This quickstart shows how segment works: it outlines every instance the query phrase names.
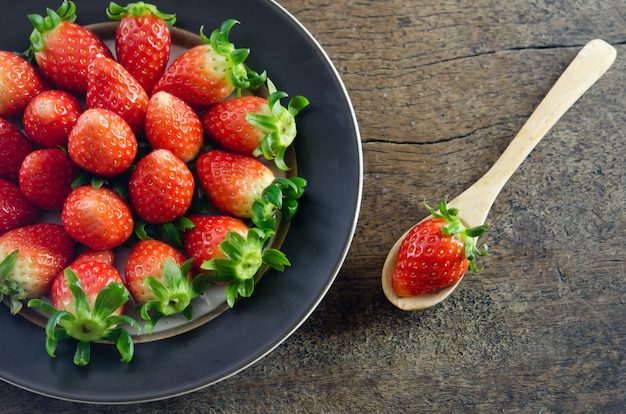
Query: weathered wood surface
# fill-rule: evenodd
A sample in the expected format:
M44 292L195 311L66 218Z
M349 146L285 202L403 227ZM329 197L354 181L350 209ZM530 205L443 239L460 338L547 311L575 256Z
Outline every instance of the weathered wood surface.
M125 407L84 405L45 398L0 382L0 411L10 413L77 412L87 413L254 412L265 413L424 412L626 412L626 280L624 247L626 243L626 169L624 165L626 113L626 6L622 0L457 1L453 0L284 0L280 3L300 20L322 44L342 76L354 104L362 134L365 168L362 210L352 249L336 282L316 312L291 338L260 362L229 379L201 391L168 400ZM450 298L436 307L416 314L399 311L387 302L380 287L380 271L388 249L406 228L424 216L422 198L434 203L445 195L456 196L487 171L579 49L592 38L602 38L616 47L619 56L610 71L563 117L512 178L495 203L487 221L493 226L483 240L491 247L482 275L468 275Z

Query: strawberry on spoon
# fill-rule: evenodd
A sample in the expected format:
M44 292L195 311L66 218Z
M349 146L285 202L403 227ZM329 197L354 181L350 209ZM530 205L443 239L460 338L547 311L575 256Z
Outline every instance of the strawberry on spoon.
M612 64L616 55L615 49L604 41L597 39L588 43L579 53L542 101L499 159L487 173L467 190L446 205L448 210L454 209L462 223L467 227L479 226L483 224L495 199L504 185L530 152L560 118L608 69ZM395 244L389 252L382 271L382 285L384 293L390 302L402 310L421 310L435 305L450 295L461 281L462 277L451 284L437 291L415 296L402 297L392 287L392 276L398 263L402 263L407 257L399 255L409 230ZM416 262L418 258L411 259Z
M455 209L448 209L445 198L439 205L439 212L424 203L425 207L430 211L431 217L420 222L411 229L401 244L391 281L393 290L399 297L414 297L436 292L456 282L464 275L467 270L478 271L475 265L476 256L484 256L487 252L486 245L481 249L476 248L476 239L486 231L489 226L483 225L467 229L456 215L459 212Z

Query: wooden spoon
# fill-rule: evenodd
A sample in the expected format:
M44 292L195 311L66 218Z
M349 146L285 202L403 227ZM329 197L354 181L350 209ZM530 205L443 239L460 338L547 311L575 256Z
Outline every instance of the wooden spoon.
M450 208L454 207L459 210L458 216L468 228L483 224L495 199L507 181L537 144L561 117L611 66L616 56L616 51L612 46L600 39L596 39L589 42L578 54L554 85L500 157L488 172L470 187L448 204ZM462 280L435 293L412 297L398 297L391 287L391 280L400 246L408 231L394 245L387 256L382 273L382 285L384 293L390 302L402 310L421 310L435 305L450 295Z

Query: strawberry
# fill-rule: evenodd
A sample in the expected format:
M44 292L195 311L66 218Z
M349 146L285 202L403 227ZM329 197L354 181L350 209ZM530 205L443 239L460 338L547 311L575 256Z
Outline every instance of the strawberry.
M35 223L41 215L41 211L27 199L26 199L17 185L6 180L0 179L0 235L12 229Z
M298 204L297 200L303 195L306 182L302 177L276 178L271 170L257 159L250 156L231 153L220 150L210 150L199 156L196 163L196 171L202 187L208 194L211 201L216 208L225 213L241 218L251 218L255 225L264 229L274 230L276 225L276 215L279 210L285 219L290 220L297 210Z
M190 301L203 292L208 286L205 275L194 278L191 272L192 260L187 260L183 254L168 244L158 240L140 240L133 248L130 253L125 268L125 277L128 288L138 306L141 317L145 322L144 328L150 332L161 317L181 313L188 319L192 318L194 312Z
M124 8L112 1L106 12L108 17L112 20L120 22L116 31L115 42L116 58L142 86L149 94L164 71L170 58L171 38L169 26L173 26L176 20L176 15L163 13L154 5L141 2L131 3Z
M67 145L68 134L75 124L79 116L83 111L82 105L77 98L68 92L60 90L48 90L41 93L32 99L24 110L23 121L24 130L30 139L39 146L48 148Z
M72 259L74 252L74 242L60 225L51 223L38 223L14 229L0 236L0 296L10 298L11 313L16 314L22 307L21 300L39 297L47 293L54 278Z
M181 99L167 92L161 91L156 93L150 98L145 121L145 133L148 143L155 149L168 149L184 162L189 162L196 158L199 153L204 141L204 131L198 115Z
M103 287L111 283L117 282L124 285L122 277L116 268L109 264L95 260L78 260L71 263L66 270L71 269L76 275L82 286L90 305L93 306L97 296ZM51 287L50 298L53 306L58 310L65 310L72 313L75 310L73 300L66 276L66 271L62 271L54 280ZM119 306L114 309L113 313L118 315L122 313L123 307Z
M484 256L487 252L487 246L479 251L476 246L476 238L487 230L488 225L482 225L469 229L465 227L457 216L458 211L454 209L447 209L445 198L439 205L439 212L424 204L432 216L415 225L409 232L401 244L392 277L392 288L397 295L402 297L417 296L432 293L455 283L464 275L468 268L473 271L477 271L475 264L476 256Z
M25 158L19 171L19 185L24 196L32 203L41 209L50 210L61 210L66 198L72 189L71 184L78 175L78 170L65 152L58 148L46 148L33 151Z
M20 167L24 159L29 153L33 151L33 145L25 135L15 126L10 122L0 117L0 157L2 161L0 164L0 178L11 180L17 180Z
M268 99L256 96L242 96L220 102L209 108L201 117L201 121L206 133L228 151L257 157L262 155L269 160L274 160L278 168L285 171L289 169L284 160L286 150L292 143L296 136L295 116L309 103L307 99L301 96L294 97L285 109L280 103L280 99L286 96L286 93L276 90L272 82L268 81L269 94Z
M106 109L95 108L85 110L78 119L68 138L68 148L69 156L76 165L90 172L107 177L116 176L127 170L132 163L137 153L138 147L137 140L132 130L126 121L119 115Z
M88 68L88 87L86 97L86 108L102 108L107 109L121 116L128 124L135 133L140 132L144 124L149 98L145 90L121 64L110 58L100 57L93 59Z
M130 177L128 186L131 205L138 216L148 223L165 223L173 221L183 216L191 205L195 184L193 176L187 165L168 150L158 149L151 152L138 162Z
M197 271L202 272L201 265L206 261L216 258L224 257L224 253L219 248L220 243L224 241L227 233L231 231L236 232L245 238L250 228L242 221L234 217L217 215L215 216L193 215L189 217L194 225L193 228L186 230L183 235L185 249L187 256L194 259L193 265Z
M202 187L208 194L214 206L223 212L241 218L252 218L252 206L255 200L260 199L263 190L271 184L275 178L274 174L271 169L253 157L239 154L235 154L220 150L210 150L199 156L196 163L196 170Z
M237 21L231 19L223 22L219 29L214 30L209 39L205 36L201 27L200 34L205 44L193 47L182 54L167 68L155 86L153 93L163 90L173 94L184 100L195 110L200 111L228 96L236 90L258 88L266 81L266 73L259 74L248 70L243 63L249 54L249 49L237 49L228 39L230 31Z
M94 250L108 250L120 245L129 239L132 234L134 221L130 207L117 193L110 189L105 187L96 188L90 185L86 185L74 189L67 198L63 207L61 217L62 223L68 234L77 241Z
M161 283L166 283L164 268L165 261L169 258L173 260L176 266L181 266L186 261L186 257L179 251L168 244L158 240L152 239L147 240L140 240L131 250L126 264L124 273L128 288L136 303L144 303L157 298L154 291L152 291L146 283L146 277L152 276ZM185 274L185 280L190 279L189 274Z
M108 264L109 265L114 266L115 256L114 251L110 250L87 250L80 254L74 259L73 263L76 263L84 261L94 261Z
M105 263L96 261L82 261L73 263L55 278L51 288L50 297L52 305L40 299L33 299L28 302L28 306L38 308L50 317L46 325L46 351L53 358L58 342L69 337L79 340L74 357L74 363L79 366L86 366L90 361L90 343L104 339L114 342L123 362L129 362L134 354L134 346L131 336L121 325L127 324L139 330L139 324L129 316L121 315L125 303L129 300L130 296L117 269Z
M248 297L253 293L256 275L263 265L267 265L276 270L283 271L285 266L289 266L290 262L283 253L275 249L267 248L270 237L275 233L270 230L264 231L256 227L248 228L244 223L237 219L229 216L192 216L188 218L196 225L193 229L186 230L183 236L186 250L189 257L193 258L194 267L198 268L202 271L209 271L209 278L221 284L226 284L226 299L229 307L233 307L239 296Z
M112 54L104 42L93 33L81 25L74 23L76 19L76 7L72 1L64 0L57 12L48 8L46 17L36 14L32 14L28 17L34 28L30 38L31 44L28 54L33 56L43 74L61 89L82 95L87 92L87 69L93 58L100 56L113 58Z
M10 118L22 116L24 110L31 99L41 92L49 88L49 84L30 62L15 53L7 51L0 51L0 117Z

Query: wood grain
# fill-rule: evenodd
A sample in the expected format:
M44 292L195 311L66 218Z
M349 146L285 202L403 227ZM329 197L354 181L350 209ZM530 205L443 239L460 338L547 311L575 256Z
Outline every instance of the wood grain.
M354 241L342 271L322 304L295 334L263 360L231 378L203 390L164 401L122 407L85 405L48 399L0 382L0 411L10 413L76 412L89 413L172 413L347 413L490 412L523 413L623 412L626 405L626 277L623 248L626 244L626 180L624 163L626 114L626 11L623 0L557 0L519 1L281 0L281 4L302 22L321 43L341 74L352 99L361 129L365 165L362 209ZM420 201L435 202L447 194L454 198L488 170L580 48L592 38L601 38L617 47L616 64L572 108L537 147L504 188L486 220L493 226L483 240L490 245L490 254L481 261L485 271L467 276L454 294L438 306L418 313L400 311L387 302L380 287L380 272L386 253L398 236L425 213Z

